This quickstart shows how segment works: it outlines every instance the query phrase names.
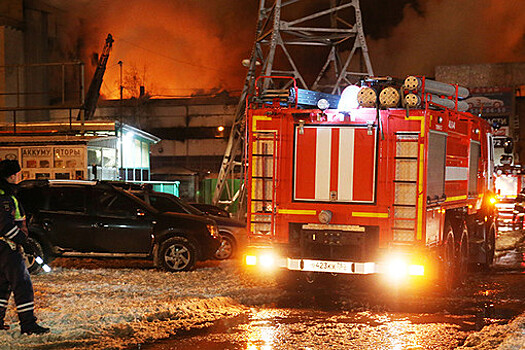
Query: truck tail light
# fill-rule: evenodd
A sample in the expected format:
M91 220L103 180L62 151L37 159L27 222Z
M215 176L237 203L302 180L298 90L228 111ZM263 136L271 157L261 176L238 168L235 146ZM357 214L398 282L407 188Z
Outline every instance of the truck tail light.
M275 262L274 256L271 254L264 254L260 256L260 263L261 267L266 268L271 268L274 266Z
M423 265L409 265L409 270L408 268L409 275L414 276L424 276L425 272L425 269Z
M257 270L269 272L274 270L278 265L282 265L281 259L276 253L271 246L265 245L256 245L247 247L243 257L243 263L248 267L256 268Z
M403 260L396 258L398 259L390 259L387 264L387 269L386 273L388 278L394 280L399 280L405 278L407 274L407 264Z
M393 256L385 259L385 268L384 272L385 276L390 280L395 281L400 281L408 277L413 276L425 276L425 266L417 262L411 261L405 257L401 256Z
M253 255L246 255L245 258L245 262L247 266L253 266L257 265L257 256Z
M249 254L245 256L245 264L248 266L254 266L259 267L263 269L272 269L275 265L275 257L270 253L266 252L259 255L251 254Z

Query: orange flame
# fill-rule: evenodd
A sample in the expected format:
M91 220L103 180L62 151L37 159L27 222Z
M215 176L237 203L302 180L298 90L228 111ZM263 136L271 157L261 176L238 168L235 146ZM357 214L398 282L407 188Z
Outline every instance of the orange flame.
M146 92L153 96L187 96L203 90L220 90L237 91L242 89L243 79L246 73L245 69L241 64L242 59L249 57L253 39L256 11L252 5L242 6L224 1L196 2L180 1L114 1L94 0L72 10L85 18L86 32L84 36L86 43L85 56L101 52L106 34L111 33L115 40L109 59L101 92L106 98L119 98L120 70L117 61L123 61L123 82L125 98L138 95L138 86L145 86ZM86 82L90 81L94 67L90 67L91 72L86 71ZM68 9L75 5L67 2Z

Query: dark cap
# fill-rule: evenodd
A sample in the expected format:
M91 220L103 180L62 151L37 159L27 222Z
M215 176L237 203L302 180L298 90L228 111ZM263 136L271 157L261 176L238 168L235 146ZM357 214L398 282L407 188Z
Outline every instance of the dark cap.
M17 173L21 170L21 168L17 160L3 160L1 161L0 162L0 177L5 178L7 178Z

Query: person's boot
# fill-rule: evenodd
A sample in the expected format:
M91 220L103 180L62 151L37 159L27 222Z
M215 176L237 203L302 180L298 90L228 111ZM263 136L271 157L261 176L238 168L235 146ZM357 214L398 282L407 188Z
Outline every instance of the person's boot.
M50 332L50 328L40 326L36 322L28 325L22 325L21 328L21 334L25 334L29 335L34 334L44 334Z

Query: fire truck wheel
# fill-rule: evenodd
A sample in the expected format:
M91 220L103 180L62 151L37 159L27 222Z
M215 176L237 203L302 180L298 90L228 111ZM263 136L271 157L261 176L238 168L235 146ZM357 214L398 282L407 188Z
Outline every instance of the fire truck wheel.
M444 236L444 240L442 262L442 271L443 285L447 291L449 291L455 288L457 284L457 265L455 241L454 237L454 233L451 225L448 219L445 223Z
M457 248L458 249L457 258L457 266L458 274L457 283L458 285L464 281L466 277L468 272L469 262L469 231L466 222L463 222L460 227L461 229L459 236L460 237L459 244Z
M495 226L493 225L492 224L488 230L488 235L485 240L484 246L485 254L485 262L483 267L487 270L491 268L493 263L495 252Z

